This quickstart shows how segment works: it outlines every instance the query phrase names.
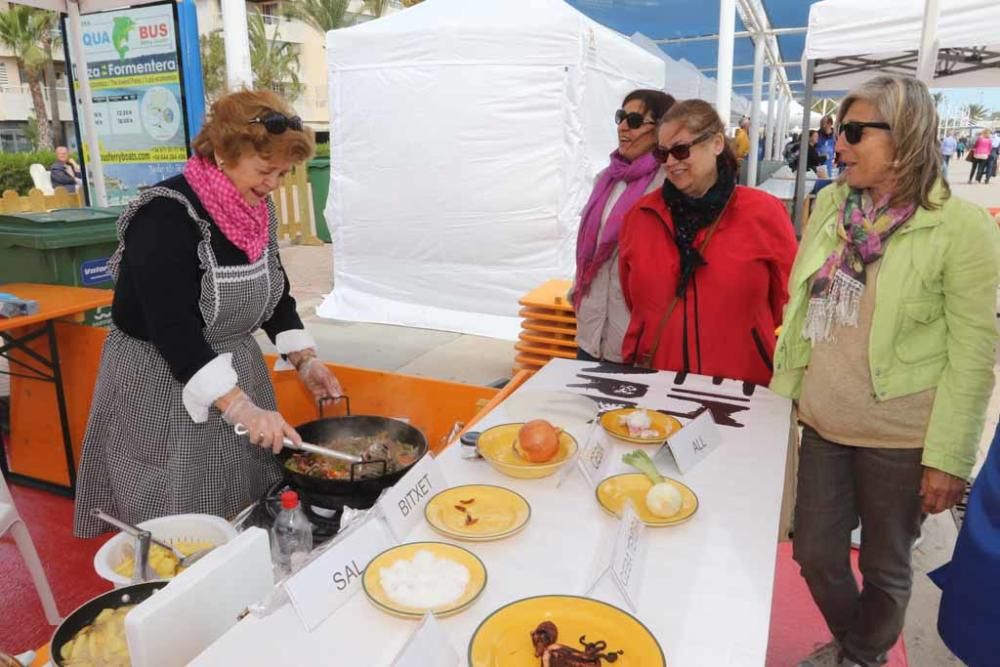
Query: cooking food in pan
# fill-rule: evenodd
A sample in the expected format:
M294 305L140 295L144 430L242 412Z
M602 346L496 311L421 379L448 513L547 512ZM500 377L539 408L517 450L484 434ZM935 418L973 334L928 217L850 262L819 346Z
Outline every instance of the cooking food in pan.
M325 447L362 457L364 462L373 462L369 465L363 464L355 464L355 479L371 478L393 473L412 464L419 457L420 449L417 445L406 443L391 437L386 430L372 435L341 437L325 443L318 443ZM327 457L305 453L294 453L285 462L285 467L294 472L322 479L351 479L351 464ZM385 468L381 465L378 461L385 461Z
M127 667L130 663L124 625L125 617L136 605L132 604L120 607L105 609L98 614L94 621L77 632L72 639L61 646L60 655L64 663L76 667L100 666L105 667L120 666Z

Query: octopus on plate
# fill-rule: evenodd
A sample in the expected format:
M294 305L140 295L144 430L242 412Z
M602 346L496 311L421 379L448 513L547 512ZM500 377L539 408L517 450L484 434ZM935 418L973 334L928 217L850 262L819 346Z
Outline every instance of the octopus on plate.
M535 655L540 658L540 667L601 667L603 661L613 663L625 652L621 650L606 652L607 643L603 641L587 642L585 634L578 639L582 650L557 643L558 635L558 628L552 621L544 621L537 626L535 630L531 632L531 640L535 649Z

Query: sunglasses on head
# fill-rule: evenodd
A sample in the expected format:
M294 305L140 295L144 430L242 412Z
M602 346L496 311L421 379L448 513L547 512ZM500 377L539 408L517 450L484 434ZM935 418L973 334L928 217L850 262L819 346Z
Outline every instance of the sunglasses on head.
M624 120L630 129L637 129L646 124L656 124L656 121L645 119L644 115L636 112L627 112L623 109L620 109L615 112L615 124L620 125Z
M289 117L279 112L271 111L249 121L250 124L260 123L269 134L281 134L290 129L297 131L302 131L303 127L301 118L298 116L293 116Z
M702 134L689 143L677 144L669 148L666 148L658 145L653 149L652 154L655 160L660 163L666 163L669 156L673 156L677 161L682 161L689 158L693 146L704 141L710 137L714 136L714 132L709 131Z
M881 122L868 122L850 121L852 122L842 123L838 130L838 134L844 134L846 139L849 144L856 144L861 141L864 129L869 127L879 129L890 130L891 126L887 123Z

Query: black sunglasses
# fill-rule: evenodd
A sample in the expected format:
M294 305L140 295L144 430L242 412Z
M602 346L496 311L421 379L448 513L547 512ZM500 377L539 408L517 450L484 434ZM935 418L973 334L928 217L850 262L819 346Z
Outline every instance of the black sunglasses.
M275 111L271 111L249 121L250 124L258 123L262 124L266 131L271 134L281 134L290 129L297 131L302 131L303 127L301 118L297 116L288 117L281 113Z
M683 161L690 157L691 148L695 145L704 141L713 136L715 132L708 131L700 135L690 143L682 144L677 144L669 148L666 148L658 145L652 150L652 154L655 160L660 163L666 163L668 157L672 155L677 161Z
M891 126L883 122L868 122L853 121L840 124L838 134L844 134L848 143L854 145L861 141L864 129L869 127L878 129L891 130Z
M637 129L646 124L656 124L656 121L652 120L646 120L643 114L635 112L627 112L623 109L620 109L615 112L615 124L619 125L625 120L630 129Z

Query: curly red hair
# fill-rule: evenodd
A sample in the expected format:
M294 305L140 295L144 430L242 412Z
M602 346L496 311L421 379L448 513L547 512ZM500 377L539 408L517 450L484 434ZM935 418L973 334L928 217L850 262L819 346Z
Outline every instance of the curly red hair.
M315 145L314 132L305 126L301 131L289 129L280 134L270 134L262 124L249 122L268 112L275 111L290 117L295 115L293 108L276 93L266 90L244 90L223 96L212 104L206 121L191 144L195 153L214 162L217 155L224 161L236 164L241 157L255 154L265 159L287 160L293 163L301 163L313 156Z

